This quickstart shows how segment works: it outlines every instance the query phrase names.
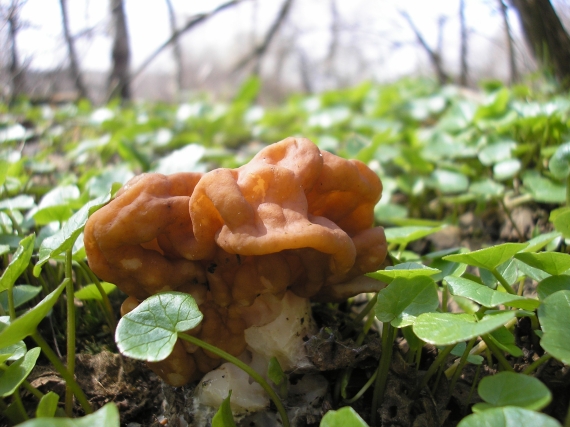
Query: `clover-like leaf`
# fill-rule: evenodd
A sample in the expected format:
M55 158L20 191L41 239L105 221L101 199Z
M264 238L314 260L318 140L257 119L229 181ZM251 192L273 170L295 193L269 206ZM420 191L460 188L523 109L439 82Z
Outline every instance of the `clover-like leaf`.
M566 364L570 364L570 330L568 326L570 323L570 291L566 290L561 290L547 297L538 309L538 316L543 333L540 343L543 349L549 353L555 358Z
M516 316L514 311L502 311L486 315L479 320L474 316L470 314L460 313L424 313L417 317L413 326L414 333L422 340L432 344L444 346L454 344L463 341L467 341L472 338L480 335L489 333L502 326Z
M544 271L551 275L561 275L570 269L570 254L555 252L542 252L538 253L524 253L516 254L515 257L521 261L533 267Z
M566 190L564 186L552 181L552 180L541 175L539 172L532 170L533 171L528 171L523 174L523 183L530 193L535 201L547 203L563 203L566 198Z
M6 370L0 372L0 397L7 397L13 394L31 372L40 354L41 350L38 346L30 350L21 358L12 363Z
M540 250L549 245L552 241L561 237L561 233L556 231L539 235L526 242L528 246L519 252L536 252Z
M231 409L230 403L231 395L232 391L230 389L228 396L222 402L218 410L212 419L212 427L236 427L236 426Z
M335 410L329 410L323 417L320 424L320 427L368 427L368 425L352 407L348 406Z
M545 414L522 408L511 406L506 406L487 410L482 412L472 414L462 419L457 427L479 427L483 426L502 427L510 427L514 426L521 427L561 427L561 424L553 418Z
M419 276L414 278L396 278L385 288L379 292L377 302L375 306L376 317L383 322L391 322L392 326L399 327L408 326L412 324L418 315L435 310L439 304L436 284L432 279L426 276Z
M509 372L501 372L497 374L483 378L478 385L478 393L485 403L476 404L473 408L474 412L489 409L496 407L513 406L539 411L548 405L552 399L552 394L546 385L536 378L519 373Z
M0 343L0 364L8 360L16 360L22 357L26 354L27 348L23 340L16 343L5 347ZM4 330L8 326L10 322L9 316L2 316L0 319L0 332Z
M515 357L521 357L523 354L522 350L516 345L515 340L513 333L508 330L505 326L502 326L497 329L491 332L488 336L490 340L494 342L497 347Z
M479 304L489 308L503 305L531 310L535 309L541 304L538 300L531 298L525 298L520 296L493 290L484 285L479 284L471 280L460 277L448 276L444 279L448 284L448 288L451 294L471 299Z
M56 392L50 391L41 398L36 410L36 418L42 418L46 417L49 418L54 417L58 408L58 404L60 396Z
M95 284L90 284L86 286L75 292L74 297L80 300L97 300L101 301L103 298L99 290ZM116 289L116 285L106 282L101 282L101 286L104 292L108 295Z
M14 307L16 308L22 305L36 297L41 291L41 286L23 285L15 285L12 289L14 300ZM5 292L0 292L0 305L7 313L8 309L8 300L7 291L3 291Z
M19 246L12 260L0 278L0 292L6 290L11 289L18 278L24 271L27 267L30 261L34 246L35 239L35 235L31 234L20 241Z
M526 247L528 243L505 243L503 244L497 245L467 253L455 254L443 257L444 260L464 263L470 265L487 269L492 270L496 268L512 257L512 256Z
M71 419L69 418L36 418L25 422L19 425L19 427L93 427L97 426L114 427L120 427L120 420L118 410L114 403L110 402L95 412L80 418Z
M124 354L135 359L144 360L154 362L163 360L171 353L177 339L178 332L183 332L192 329L200 323L203 317L193 297L189 294L177 292L164 292L149 297L133 310L122 318L118 324L115 337L119 350Z
M552 211L550 214L549 220L553 223L556 230L562 234L566 238L570 238L570 207L564 207Z
M0 342L4 348L17 343L35 332L37 327L55 304L60 295L65 288L66 283L65 281L49 294L39 303L32 309L16 319L7 327L0 332Z
M549 168L553 175L554 176L559 179L563 179L567 178L570 173L570 141L559 146L554 154L549 161Z
M35 206L34 198L31 196L22 194L15 197L6 199L0 201L0 210L26 210L30 209Z
M441 230L443 226L438 227L420 226L405 226L403 227L394 227L385 229L386 238L389 243L404 244L420 239Z
M34 268L33 273L37 278L41 272L42 267L51 257L55 257L73 246L76 240L83 230L84 227L90 214L106 203L111 198L111 193L94 199L87 203L72 216L57 233L45 239L40 246L39 255L39 259Z

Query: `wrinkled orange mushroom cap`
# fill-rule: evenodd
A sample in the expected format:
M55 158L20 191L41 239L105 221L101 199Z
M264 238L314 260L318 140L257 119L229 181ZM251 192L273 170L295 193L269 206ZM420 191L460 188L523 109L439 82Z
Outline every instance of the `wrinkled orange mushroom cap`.
M205 174L185 173L169 175L144 174L131 180L109 204L92 215L85 228L85 246L91 268L100 277L115 284L131 297L124 302L123 313L132 310L140 300L158 292L176 290L192 294L204 315L203 325L190 333L235 355L245 350L244 329L252 325L253 304L260 295L269 294L281 298L288 289L300 296L322 300L334 299L359 292L343 283L380 267L386 255L386 241L382 227L373 228L374 207L380 198L382 187L379 177L360 161L346 160L321 150L306 138L288 138L264 148L248 163L236 169L217 169ZM169 359L151 365L152 369L172 385L182 385L218 365L220 361L203 350L180 345Z

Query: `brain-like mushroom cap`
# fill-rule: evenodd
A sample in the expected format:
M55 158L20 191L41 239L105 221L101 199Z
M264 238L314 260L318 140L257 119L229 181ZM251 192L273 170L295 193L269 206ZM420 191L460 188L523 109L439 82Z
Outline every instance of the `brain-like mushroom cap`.
M352 279L379 268L386 257L386 241L382 227L373 228L373 208L381 196L382 186L378 176L360 161L343 159L321 150L309 140L302 138L288 138L263 149L248 164L236 169L217 169L205 174L187 173L170 175L144 174L131 180L109 204L91 216L85 228L85 246L91 268L100 277L115 284L130 296L122 309L126 313L147 296L166 290L184 291L193 295L204 315L203 325L194 334L236 356L245 348L244 329L258 323L254 315L264 304L255 304L263 294L280 299L288 289L305 298L315 297L320 300L335 299L359 292L359 284L342 287ZM184 344L177 346L175 355L151 367L167 381L179 385L217 366L221 361L211 354ZM173 367L186 362L187 368Z

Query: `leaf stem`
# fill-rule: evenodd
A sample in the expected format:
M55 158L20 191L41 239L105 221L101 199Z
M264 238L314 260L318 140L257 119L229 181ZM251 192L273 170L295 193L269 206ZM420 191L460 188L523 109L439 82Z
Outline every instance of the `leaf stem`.
M372 427L376 426L378 417L377 410L383 400L386 388L391 360L392 359L393 343L397 329L392 327L389 322L384 322L382 332L382 354L380 359L376 377L372 401L371 414L371 423Z
M500 283L507 292L511 294L516 295L516 293L512 287L511 286L498 271L496 268L492 268L494 269L490 270L493 275Z
M514 372L513 368L506 359L503 353L495 344L492 340L489 334L485 334L480 336L486 344L488 349L491 351L503 369L510 372Z
M288 427L290 426L288 417L285 409L279 397L263 377L249 366L230 354L193 336L180 332L177 337L196 345L217 355L243 370L252 378L262 386L262 388L266 391L277 408L282 420L284 427Z
M110 300L108 296L105 292L99 280L96 276L84 261L79 261L79 265L88 276L90 280L94 283L101 295L104 307L106 312L109 319L110 326L113 332L116 330L117 322Z
M531 374L539 367L550 360L552 358L552 354L546 353L541 357L535 361L525 369L521 372L527 375Z
M352 398L344 400L344 403L349 404L351 404L358 400L370 387L374 382L377 376L379 370L375 370L373 374L370 378L365 384Z
M37 330L30 336L38 345L42 350L42 351L55 368L60 374L66 382L66 384L69 384L79 403L87 415L88 414L94 413L83 391L78 384L75 379L70 373L40 334L39 334Z
M461 374L462 370L466 363L468 357L471 350L475 344L477 337L473 337L468 343L460 359L460 361L454 374L450 386L450 393L454 393L453 392L455 385Z
M423 378L415 393L413 394L417 395L427 384L431 378L443 364L445 360L454 347L456 345L452 344L447 346L441 351L439 353L435 361L433 362Z
M71 376L75 376L75 362L76 328L76 321L74 299L74 284L72 278L72 248L66 250L65 255L65 280L67 281L66 286L67 310L67 363L67 369ZM72 417L73 413L73 391L70 384L66 382L65 410L68 417Z
M13 286L9 286L7 290L8 304L8 310L11 322L12 320L13 322L16 318L15 303L13 291Z

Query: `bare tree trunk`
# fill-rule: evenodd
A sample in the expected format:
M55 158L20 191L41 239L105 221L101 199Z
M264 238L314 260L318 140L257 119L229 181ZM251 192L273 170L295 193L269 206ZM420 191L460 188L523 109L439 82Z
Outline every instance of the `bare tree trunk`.
M570 37L564 28L550 1L546 0L511 0L513 5L518 12L524 32L525 38L531 49L536 60L540 62L545 66L550 68L562 86L566 88L570 88Z
M173 53L174 59L176 66L176 77L177 93L179 94L185 89L184 85L183 76L183 64L182 51L178 36L172 41L173 47ZM165 0L168 8L170 25L171 29L171 34L176 34L177 31L176 26L176 18L173 6L171 0Z
M60 0L60 5L62 17L62 23L65 41L67 46L70 65L70 69L74 84L80 98L88 98L87 92L79 68L78 61L74 45L74 41L70 33L67 9L67 0Z
M130 47L126 21L126 17L123 0L111 0L112 27L114 32L112 55L112 70L109 79L108 86L109 98L120 96L122 100L129 100L131 97L129 73L130 63Z
M467 62L468 40L468 33L466 24L465 13L465 0L460 0L459 7L460 29L461 38L460 55L460 78L459 83L463 86L467 86L468 78L468 66Z
M275 35L287 16L293 2L293 0L285 0L275 20L269 29L263 41L255 50L240 61L234 68L234 72L238 72L246 66L253 60L255 60L254 74L259 74L259 70L262 58L269 47Z
M408 13L404 11L400 11L400 13L406 20L415 34L418 41L428 55L430 61L436 72L437 77L439 84L444 84L448 82L449 78L447 74L444 70L442 64L440 53L435 51L431 48L423 37L419 30L415 25ZM440 28L441 30L441 23Z
M508 18L507 12L508 8L505 0L498 0L500 12L502 17L506 35L509 61L509 83L512 84L517 82L519 78L518 73L516 62L514 46L514 40L512 34L511 27Z
M24 71L20 66L16 40L17 34L19 30L18 15L20 5L18 0L12 0L8 12L8 18L7 16L9 31L10 55L10 63L9 67L12 86L11 100L14 99L24 92L25 88L25 78Z

